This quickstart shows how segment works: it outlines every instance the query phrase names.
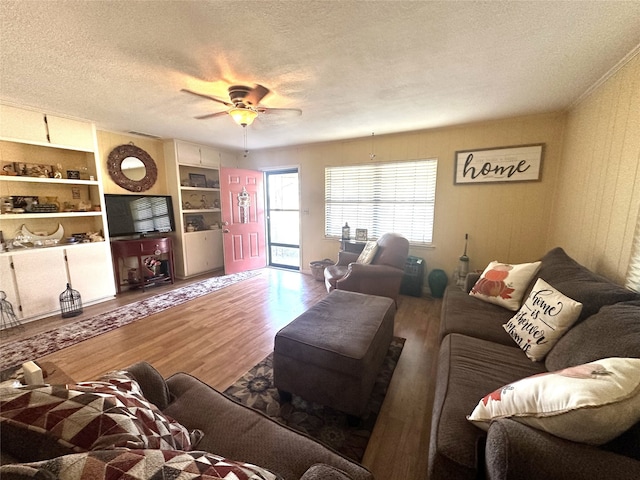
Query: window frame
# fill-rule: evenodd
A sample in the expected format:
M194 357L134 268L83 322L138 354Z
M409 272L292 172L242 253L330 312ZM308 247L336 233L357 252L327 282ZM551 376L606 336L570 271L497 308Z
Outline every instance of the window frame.
M408 239L411 245L425 247L433 246L438 158L423 158L419 159L345 165L325 165L325 221L324 230L325 238L341 238L342 225L347 221L353 233L357 227L368 229L368 239L377 239L384 233L394 231L403 235ZM415 205L411 210L407 210L407 204Z

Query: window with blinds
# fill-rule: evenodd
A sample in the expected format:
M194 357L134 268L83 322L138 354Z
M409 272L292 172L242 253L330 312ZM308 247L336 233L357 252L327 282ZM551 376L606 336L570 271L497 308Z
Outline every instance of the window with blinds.
M342 227L347 222L353 231L357 228L368 229L368 238L378 238L389 231L404 235L412 244L431 244L433 237L433 230L437 163L437 159L350 166L325 167L325 235L331 237L340 237Z
M626 281L626 287L635 291L640 292L640 210L639 210L632 247L632 249Z
M131 213L135 227L135 231L140 232L144 232L161 231L159 232L171 231L171 222L168 209L168 204L165 198L159 198L149 197L147 198L140 198L135 200L130 203Z

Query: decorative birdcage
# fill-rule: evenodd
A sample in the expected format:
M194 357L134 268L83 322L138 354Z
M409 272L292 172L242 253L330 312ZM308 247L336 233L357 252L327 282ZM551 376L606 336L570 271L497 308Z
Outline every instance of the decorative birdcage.
M66 290L61 293L59 297L60 304L61 308L62 317L67 318L76 316L82 313L83 311L81 296L79 292L71 288L70 284L67 284Z
M17 328L23 328L21 322L17 318L14 312L13 305L5 298L7 297L5 291L0 291L0 332L13 331L12 329Z

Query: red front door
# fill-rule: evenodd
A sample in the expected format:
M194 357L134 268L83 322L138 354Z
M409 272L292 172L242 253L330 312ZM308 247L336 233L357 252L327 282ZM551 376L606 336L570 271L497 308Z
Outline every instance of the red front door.
M220 173L223 232L224 261L226 274L261 268L266 266L266 251L263 180L263 173L259 171L227 168L222 168Z

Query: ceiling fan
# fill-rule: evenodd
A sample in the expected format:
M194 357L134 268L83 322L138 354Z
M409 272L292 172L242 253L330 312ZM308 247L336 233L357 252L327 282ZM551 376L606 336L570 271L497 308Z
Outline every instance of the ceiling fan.
M260 106L260 102L266 95L270 93L270 90L262 85L256 84L253 88L242 85L233 85L228 88L229 96L229 101L224 100L213 96L196 92L186 89L181 89L181 91L217 102L225 105L231 108L228 110L199 116L193 117L197 119L207 119L229 114L237 124L245 127L252 124L256 117L260 114L269 114L281 112L292 112L300 115L303 111L293 108L272 108Z

